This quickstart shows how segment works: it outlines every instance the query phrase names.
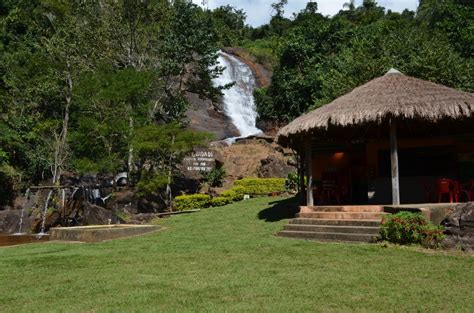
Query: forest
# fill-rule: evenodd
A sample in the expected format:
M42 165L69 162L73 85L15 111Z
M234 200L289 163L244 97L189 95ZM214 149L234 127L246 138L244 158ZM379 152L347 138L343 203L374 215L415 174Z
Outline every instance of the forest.
M317 1L310 1L304 10L289 18L284 15L287 0L280 0L270 4L273 10L270 22L259 27L246 25L246 14L241 9L228 5L209 11L186 0L69 0L2 0L0 8L0 205L9 205L15 194L33 184L47 180L57 186L64 171L79 173L95 172L112 173L127 172L142 193L164 192L180 173L178 164L193 147L205 145L211 139L210 134L187 131L186 111L191 105L185 94L191 92L217 103L222 90L231 86L214 86L211 81L223 71L216 63L219 49L226 47L241 47L255 60L273 72L271 86L256 90L255 97L260 120L283 125L308 110L325 104L355 87L386 72L393 67L408 75L428 80L466 91L474 91L474 4L469 0L421 0L417 11L390 12L372 0L364 0L360 7L350 0L334 17L319 14Z

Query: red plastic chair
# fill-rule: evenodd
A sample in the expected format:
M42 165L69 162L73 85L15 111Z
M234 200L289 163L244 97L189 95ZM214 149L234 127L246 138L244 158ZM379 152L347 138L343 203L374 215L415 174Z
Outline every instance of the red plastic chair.
M461 186L459 182L452 180L451 181L450 188L452 191L454 198L454 200L457 204L459 201L459 196L461 192Z
M436 190L439 204L440 203L441 203L443 199L443 197L447 195L449 198L450 203L453 203L454 197L455 199L453 181L450 179L445 178L441 178L436 180Z

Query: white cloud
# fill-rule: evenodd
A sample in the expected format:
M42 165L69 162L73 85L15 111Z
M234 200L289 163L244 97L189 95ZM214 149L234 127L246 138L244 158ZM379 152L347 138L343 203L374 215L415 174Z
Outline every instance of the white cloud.
M225 5L231 5L237 8L242 9L247 13L247 23L253 26L258 26L268 22L272 13L271 4L277 0L209 0L208 3L210 9ZM393 11L400 12L407 8L415 11L418 5L418 0L379 0L378 3L382 6ZM325 15L333 15L342 9L344 3L349 1L347 0L316 0L319 8L319 12ZM285 10L286 12L286 16L289 17L294 13L298 12L304 8L309 1L307 0L288 0L288 4ZM202 4L202 0L193 0L193 2L200 5ZM360 5L363 0L356 0L356 5Z

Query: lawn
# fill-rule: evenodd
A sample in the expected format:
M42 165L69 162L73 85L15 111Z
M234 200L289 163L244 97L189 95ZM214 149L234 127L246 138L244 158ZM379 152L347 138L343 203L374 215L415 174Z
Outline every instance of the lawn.
M209 208L198 213L159 220L164 230L143 236L95 244L69 244L49 243L0 248L0 312L58 311L91 312L155 311L166 312L206 311L219 312L246 312L361 311L457 311L474 312L474 256L459 253L429 252L412 248L383 247L375 244L331 244L281 238L273 236L287 221L289 211L280 205L288 200L280 198L257 198L219 208Z

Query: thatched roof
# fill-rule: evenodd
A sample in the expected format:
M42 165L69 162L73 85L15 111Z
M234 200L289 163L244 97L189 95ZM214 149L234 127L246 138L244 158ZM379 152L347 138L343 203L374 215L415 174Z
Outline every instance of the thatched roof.
M318 130L324 130L331 126L355 126L371 122L379 123L388 118L417 119L435 122L447 118L458 119L474 116L474 94L457 90L433 83L404 75L396 70L392 69L388 73L369 82L336 99L332 102L299 117L278 132L278 141L282 142L292 136Z

